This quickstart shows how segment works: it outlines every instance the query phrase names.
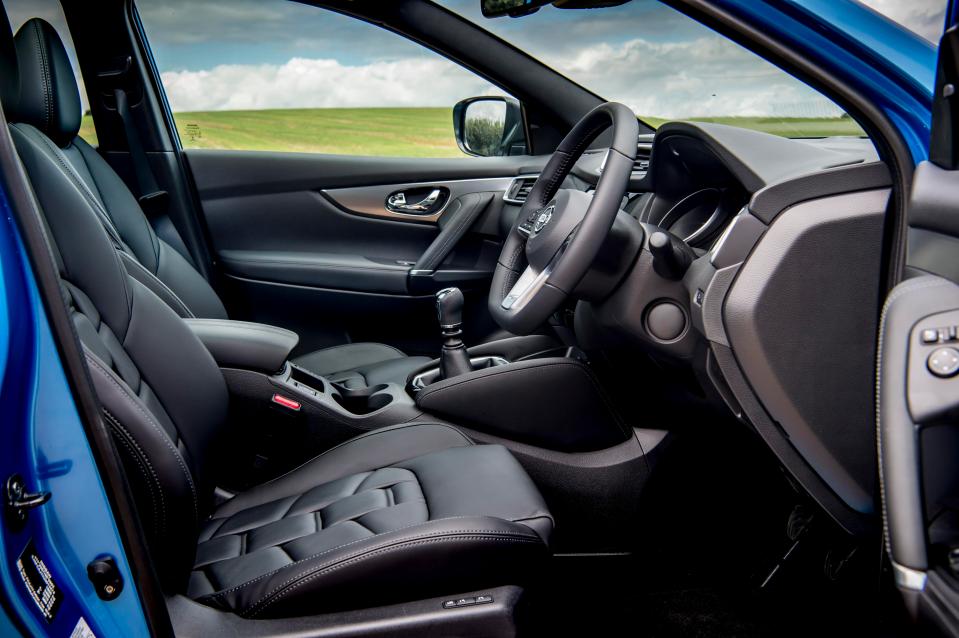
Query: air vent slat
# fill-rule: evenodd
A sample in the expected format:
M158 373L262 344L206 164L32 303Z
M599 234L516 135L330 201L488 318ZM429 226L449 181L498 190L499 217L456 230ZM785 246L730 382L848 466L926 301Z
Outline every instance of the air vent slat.
M503 200L508 203L519 205L524 204L538 177L534 175L532 176L520 176L515 178L505 192Z

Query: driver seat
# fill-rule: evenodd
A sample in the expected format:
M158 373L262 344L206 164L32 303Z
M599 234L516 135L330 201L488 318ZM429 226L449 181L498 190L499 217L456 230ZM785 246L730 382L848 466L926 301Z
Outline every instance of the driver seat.
M85 197L120 253L124 266L131 276L156 294L181 317L227 319L228 314L219 296L186 255L186 249L178 250L158 236L135 197L113 169L91 146L78 136L81 120L79 91L74 74L61 39L53 27L42 19L34 18L23 24L15 36L16 46L20 59L21 87L20 101L16 112L18 121L30 124L45 136L43 141ZM301 367L351 389L391 382L404 385L410 373L430 362L428 357L409 356L394 347L378 343L349 343L304 354L293 360ZM169 224L166 229L176 244L184 245L175 228Z

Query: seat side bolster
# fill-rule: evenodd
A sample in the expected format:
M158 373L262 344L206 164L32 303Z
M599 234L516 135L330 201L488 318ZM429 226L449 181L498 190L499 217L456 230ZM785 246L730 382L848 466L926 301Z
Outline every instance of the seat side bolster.
M366 607L399 597L409 599L439 595L515 582L533 571L531 567L548 556L546 543L526 525L491 517L478 516L440 519L375 536L301 558L260 577L201 598L199 602L230 610L250 618L280 617L316 613L323 609L342 609Z

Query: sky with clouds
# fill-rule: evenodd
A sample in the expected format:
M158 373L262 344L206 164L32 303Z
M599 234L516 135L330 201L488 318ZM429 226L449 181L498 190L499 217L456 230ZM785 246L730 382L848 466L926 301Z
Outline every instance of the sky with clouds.
M177 111L350 106L447 106L472 95L502 93L499 89L434 53L395 34L357 20L287 0L136 0L173 110ZM655 0L635 0L619 7L590 11L559 10L549 6L524 19L483 19L478 0L439 0L441 4L486 28L605 98L625 102L641 115L675 118L720 115L773 116L829 116L840 112L829 101L765 61ZM867 5L932 41L938 39L946 0L862 0ZM42 15L64 32L55 0L6 0L14 28L31 15Z

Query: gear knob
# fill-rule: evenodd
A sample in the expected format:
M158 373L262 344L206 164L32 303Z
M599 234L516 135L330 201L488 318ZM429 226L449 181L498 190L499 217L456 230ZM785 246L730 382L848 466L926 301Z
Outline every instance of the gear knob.
M435 296L437 313L443 340L443 344L440 356L440 379L446 379L470 372L472 367L466 348L461 338L462 316L464 304L464 295L458 288L452 287L438 291Z
M443 289L436 293L435 298L438 321L442 330L444 335L449 332L458 332L462 324L462 317L464 302L464 297L462 292L457 287L453 287Z

